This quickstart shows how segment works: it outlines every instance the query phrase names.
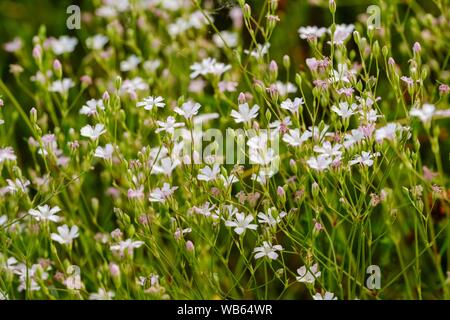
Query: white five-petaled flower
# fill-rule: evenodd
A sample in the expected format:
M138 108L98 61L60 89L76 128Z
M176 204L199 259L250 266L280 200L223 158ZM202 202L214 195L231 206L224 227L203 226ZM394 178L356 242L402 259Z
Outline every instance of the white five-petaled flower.
M314 39L321 38L327 31L327 29L323 27L311 26L308 26L304 27L300 27L298 30L299 35L301 39L313 40Z
M332 160L328 155L324 155L322 154L317 157L312 157L307 160L307 165L308 163L309 167L318 171L323 171L327 169L328 169L332 162Z
M367 166L372 166L374 161L373 160L374 157L379 156L379 154L378 152L373 154L369 152L362 151L361 155L355 156L357 157L353 160L349 161L349 165L352 165L360 163L361 164Z
M258 113L258 111L260 107L255 104L250 110L248 103L243 103L245 104L240 104L238 107L239 111L233 110L232 109L231 115L235 120L236 123L248 122L253 119L257 117Z
M112 300L115 295L114 292L110 291L106 291L105 289L101 288L100 287L98 291L99 292L90 294L89 299L90 300Z
M101 135L106 132L105 127L103 124L96 124L95 127L91 126L92 125L87 125L82 128L81 128L80 132L82 136L90 138L92 140L97 140L100 136Z
M103 100L102 100L91 99L86 102L86 105L83 105L79 113L82 114L90 116L95 115L98 113L98 109L102 110L106 109L104 107Z
M4 148L0 148L0 164L6 161L15 161L17 158L12 147L6 147Z
M173 110L178 114L181 115L186 119L191 119L193 116L198 114L198 110L200 109L201 105L198 103L190 101L189 101L182 104L181 108L177 107Z
M333 293L326 291L324 295L321 294L317 292L316 294L312 296L314 300L337 300L337 298Z
M58 39L53 39L50 44L53 51L56 55L61 55L61 54L73 52L75 48L78 43L77 39L73 37L69 37L65 35L63 36L62 36Z
M61 211L61 209L57 206L50 208L50 206L46 204L42 206L38 206L37 209L31 209L27 212L32 216L38 221L47 221L58 222L61 218L55 214Z
M144 107L145 110L152 110L155 106L159 108L163 108L165 106L164 99L163 97L159 96L156 97L152 96L148 96L150 97L145 98L141 101L140 101L135 105L138 107Z
M270 226L274 226L280 222L281 222L281 219L286 216L286 212L283 211L279 213L279 214L275 219L272 214L273 208L269 208L267 212L267 214L262 212L259 212L258 215L258 222L262 224L267 224Z
M126 239L128 240L121 241L118 243L110 246L111 251L119 252L120 255L124 255L124 253L126 253L131 256L133 255L133 252L135 248L137 248L141 247L144 243L143 241L134 241L131 239Z
M75 225L70 228L66 225L61 226L57 227L58 234L56 233L52 233L51 235L51 239L60 243L61 244L71 244L73 240L79 236L78 230L78 226Z
M141 61L141 59L135 55L133 54L132 54L125 60L120 63L120 70L124 72L131 71L137 68L137 67Z
M219 164L215 164L211 167L207 165L204 168L200 169L200 173L198 174L197 179L203 181L212 181L216 179L220 171L220 166Z
M296 278L297 281L305 283L313 284L318 277L320 277L321 273L318 269L318 264L316 263L308 269L305 265L297 269L298 276Z
M231 69L231 65L226 65L223 63L217 62L216 59L212 58L205 58L199 63L195 63L190 67L191 71L190 78L193 79L201 75L206 76L204 75L213 74L219 76L230 69Z
M170 134L174 134L174 132L175 128L184 126L184 123L177 123L174 117L170 116L169 116L166 121L166 122L161 121L157 121L157 125L158 124L160 128L156 129L155 132L158 133L162 131L164 131Z
M278 258L278 253L275 251L282 251L283 249L284 248L280 245L273 245L267 241L263 241L263 245L259 247L256 247L253 252L255 253L255 259L259 259L265 256L266 256L270 259L275 260Z
M312 135L310 131L306 131L301 134L299 129L292 129L288 131L290 132L283 135L283 141L294 147L296 147L300 146L306 141L310 138L312 137Z
M177 186L171 187L169 183L164 183L162 188L157 188L150 193L149 201L154 202L158 202L162 203L174 193L174 191L178 189L178 187Z
M340 102L338 107L334 105L331 109L333 111L338 114L341 118L346 119L350 117L351 115L355 114L357 107L358 107L356 103L355 105L354 102L350 107L349 104L346 102Z
M88 48L95 50L99 50L103 49L103 48L109 40L108 37L100 34L98 34L88 38L86 40L86 44Z
M423 123L429 123L431 120L434 114L436 109L434 105L430 104L425 104L419 109L420 108L415 108L411 109L410 114L410 115L414 117L418 117Z
M342 151L340 151L340 150L342 146L341 144L335 144L333 147L329 141L323 141L325 142L321 145L323 146L314 146L313 150L318 153L329 156L334 156L338 157L342 155Z
M165 175L169 176L171 175L173 170L180 164L180 161L176 159L174 161L173 159L169 157L165 157L160 160L159 164L154 164L152 168L152 173L156 174L161 173L165 174Z
M101 158L105 160L111 160L114 150L114 148L112 144L106 144L105 147L98 146L95 151L94 156L94 157Z
M70 88L74 87L76 85L75 84L72 79L68 78L63 78L65 79L53 81L48 90L51 92L57 92L63 95L67 94Z
M352 24L347 25L345 24L339 24L341 25L336 25L336 27L333 36L333 43L336 44L341 45L345 42L347 38L349 38L352 33L354 29L354 25ZM331 30L328 31L331 33Z
M304 104L304 102L303 98L300 98L296 97L293 102L290 98L289 98L282 102L281 104L281 108L289 111L294 114L298 112L299 108L299 106Z
M209 202L206 202L200 207L195 206L192 208L195 213L200 214L206 217L210 217L215 220L219 218L219 215L212 212L215 208L215 205L213 205Z
M225 225L229 227L235 227L234 231L239 235L243 234L244 233L246 229L256 230L258 225L250 223L255 219L252 215L247 215L246 217L244 213L236 213L234 216L234 220L231 220L225 221Z

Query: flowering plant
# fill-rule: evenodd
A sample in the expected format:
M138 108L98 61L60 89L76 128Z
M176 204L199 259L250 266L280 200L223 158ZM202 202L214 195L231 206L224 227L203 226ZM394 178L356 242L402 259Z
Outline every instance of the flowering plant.
M341 6L333 0L304 2L283 0L239 1L227 6L199 0L101 0L85 6L80 29L66 30L59 36L44 24L36 34L19 37L20 27L3 46L5 57L0 63L0 299L243 299L423 299L450 299L449 84L449 1L437 0L427 4L380 1L379 16L369 16L361 6Z

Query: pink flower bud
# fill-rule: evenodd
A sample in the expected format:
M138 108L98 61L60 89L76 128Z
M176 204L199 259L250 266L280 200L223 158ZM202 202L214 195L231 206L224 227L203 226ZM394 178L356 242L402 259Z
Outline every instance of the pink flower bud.
M42 58L42 49L40 45L37 45L33 48L32 55L36 60L40 61Z
M87 86L88 86L92 84L92 79L91 77L87 75L83 75L80 79L81 83Z
M105 91L103 94L102 99L106 101L108 101L110 99L110 95L109 95L108 91Z
M4 106L4 102L1 98L0 100L0 107L3 107Z
M246 103L246 97L244 93L242 91L239 95L238 100L239 104L243 104Z
M62 70L62 66L60 61L57 59L56 58L53 62L53 68L57 74L59 72Z
M190 252L194 251L195 247L194 249L194 245L192 241L188 240L186 243L186 250Z
M117 264L113 263L110 263L109 266L109 270L111 274L112 277L116 277L120 276L120 268Z
M415 53L419 53L421 50L421 46L419 42L415 42L413 46L413 52Z

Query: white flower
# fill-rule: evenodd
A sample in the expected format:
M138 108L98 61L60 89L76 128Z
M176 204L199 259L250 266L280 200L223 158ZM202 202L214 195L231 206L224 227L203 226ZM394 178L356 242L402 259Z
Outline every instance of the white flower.
M172 160L169 156L164 158L160 160L160 165L154 164L152 168L152 173L156 174L161 173L165 174L165 175L169 176L173 173L172 172L180 163L178 159Z
M199 63L195 63L190 67L191 71L190 78L193 79L201 75L206 76L204 75L213 74L219 76L230 69L231 69L231 65L226 65L222 63L217 62L216 59L212 58L205 58Z
M283 135L283 141L294 147L296 147L300 146L312 136L311 132L307 131L306 131L301 134L299 129L292 129L288 131L290 132Z
M6 147L4 148L0 148L0 164L6 161L15 161L17 158L12 147Z
M171 187L169 183L164 183L162 188L157 188L150 193L149 201L153 202L157 202L164 203L166 199L168 199L178 188L177 186Z
M206 217L210 217L214 219L215 220L219 218L220 217L216 214L214 214L211 212L215 209L215 205L210 204L210 202L206 202L200 207L194 206L193 209L194 212L198 214L200 214Z
M354 160L349 161L349 165L350 165L358 164L359 163L369 167L373 165L373 157L377 156L380 154L378 153L373 154L369 152L362 151L362 154L357 156L356 157Z
M318 269L318 264L316 263L308 269L307 268L306 266L303 266L296 270L299 275L296 278L297 281L305 283L313 284L318 277L320 277L321 273Z
M31 209L27 212L32 216L38 221L49 221L56 222L60 221L61 218L55 214L61 211L61 209L57 206L50 208L49 205L45 204L45 205L37 207L37 211L36 209Z
M329 141L325 141L322 145L321 147L317 146L314 146L313 150L318 153L329 156L334 156L339 157L343 154L342 153L340 150L342 146L341 144L335 144L333 147Z
M277 81L275 84L277 90L280 96L284 97L290 93L294 93L297 92L297 87L293 84L289 82L285 83L281 82L282 81Z
M352 24L347 25L345 24L339 24L341 25L336 25L336 29L335 30L333 39L333 43L338 45L343 44L346 40L352 33L354 29L354 25Z
M105 289L101 288L100 287L98 291L99 292L90 294L89 299L90 300L112 300L115 295L114 292L110 291L106 291Z
M353 103L349 108L349 104L346 102L340 102L338 107L334 105L331 109L333 111L338 114L341 118L346 119L350 117L351 115L355 114L356 109L359 106Z
M430 104L424 104L421 109L417 108L415 108L411 109L410 114L410 115L414 117L418 117L423 123L429 123L431 120L434 114L436 109L434 105Z
M111 160L114 150L114 148L112 144L106 144L104 148L100 146L97 147L94 154L94 157L101 158L107 160Z
M124 72L135 70L141 61L141 59L135 55L133 54L132 54L125 60L120 63L120 70Z
M91 99L86 102L86 105L83 105L79 113L82 114L90 116L92 115L96 115L97 113L97 109L104 110L104 105L102 100Z
M311 26L307 26L305 27L300 27L298 30L299 35L301 39L305 39L309 40L313 39L320 38L327 32L327 29L323 27Z
M76 38L70 37L63 35L65 36L62 36L58 39L54 39L51 43L51 47L53 51L56 55L60 55L66 53L73 52L75 48L78 43L78 41Z
M372 109L367 110L369 111L359 110L360 115L360 119L369 123L373 123L377 121L377 119L383 117L383 116L378 114L376 110Z
M90 138L92 140L97 140L100 136L101 135L106 132L105 127L103 124L96 124L95 127L90 126L92 125L87 125L82 128L81 127L80 133L82 136Z
M75 225L70 228L66 225L61 226L57 227L58 234L54 233L51 234L51 239L60 243L61 244L71 244L73 240L79 236L78 229L79 228Z
M317 157L312 157L308 160L307 161L307 165L308 163L309 167L318 171L322 171L328 169L328 168L332 162L332 160L329 156L325 155L320 155Z
M234 32L232 32L225 30L226 31L221 31L220 34L214 34L213 39L213 40L217 47L221 48L225 48L225 44L230 48L235 48L238 44L238 34Z
M357 129L352 129L350 133L345 134L343 143L344 147L348 149L349 148L355 144L361 141L365 138L364 133L359 128Z
M275 260L278 258L278 253L275 252L278 251L282 251L283 247L280 245L273 245L267 241L263 241L263 245L259 247L254 248L255 258L256 259L262 258L262 257L266 256L270 259Z
M225 188L227 188L231 185L239 181L237 177L236 176L232 174L227 177L221 174L220 177L220 178L222 181Z
M181 108L177 107L174 110L176 113L183 116L187 119L191 119L193 116L198 114L198 110L200 109L201 105L198 103L190 101L189 101L182 104Z
M1 226L7 223L8 219L7 215L3 215L1 216L0 217L0 226Z
M86 44L89 49L98 50L102 50L103 48L109 40L108 37L100 34L97 34L96 36L90 37L86 40Z
M212 181L216 179L217 179L217 175L219 174L220 170L220 165L218 164L214 164L213 167L208 166L208 165L201 169L200 168L200 172L197 176L197 179L201 181Z
M276 218L273 217L272 212L274 210L273 208L269 208L266 214L262 212L258 213L258 222L262 224L267 224L272 227L273 226L274 226L280 222L281 222L281 218L285 216L285 212L281 212Z
M146 98L136 104L137 107L144 107L145 110L152 110L155 106L159 108L163 108L165 106L164 99L164 98L160 96L154 97L155 96L150 96Z
M6 188L7 191L13 194L17 193L18 192L22 192L24 193L28 191L28 186L30 185L30 181L28 180L22 180L19 178L14 179L16 180L6 179L8 185Z
M299 109L299 106L304 104L304 102L303 98L300 98L296 97L293 102L290 98L289 98L282 102L281 104L281 108L289 111L294 114L295 113L297 113Z
M231 115L235 120L236 124L237 123L247 122L257 117L258 115L258 111L260 107L255 104L250 110L248 103L243 103L245 104L240 104L238 107L239 111L233 110L232 109Z
M264 45L258 44L257 44L255 49L250 52L249 50L244 50L244 53L250 55L250 56L255 58L258 59L262 58L263 56L267 54L270 47L270 43L265 43Z
M392 140L396 139L396 133L402 129L403 128L399 125L395 123L388 123L387 125L376 130L375 134L375 138L377 142L380 142L385 139Z
M350 78L353 74L354 72L353 70L349 71L348 68L349 67L345 64L338 64L337 69L332 71L332 75L330 80L333 82L337 82L342 81L348 83L350 82Z
M132 257L134 249L137 248L141 247L144 243L143 241L133 241L132 239L128 239L124 241L121 241L117 244L111 245L110 247L111 251L115 251L120 253L121 256L125 253Z
M49 89L49 91L53 92L57 92L63 95L67 94L70 88L74 87L76 85L75 84L72 79L68 78L65 78L61 80L57 80L52 83Z
M326 291L324 295L319 294L321 293L316 293L316 294L312 296L314 300L337 300L337 297L334 296L334 293L333 293Z
M225 225L228 227L235 227L234 231L239 235L240 235L245 232L246 229L256 230L258 225L250 223L254 220L254 217L251 215L244 216L246 215L242 213L236 213L234 216L235 220L231 220L225 221Z
M175 128L184 126L184 123L177 123L174 117L170 116L166 119L166 122L161 121L157 121L157 124L161 127L157 129L156 128L155 132L158 133L162 131L168 132L170 134L174 134L174 132Z

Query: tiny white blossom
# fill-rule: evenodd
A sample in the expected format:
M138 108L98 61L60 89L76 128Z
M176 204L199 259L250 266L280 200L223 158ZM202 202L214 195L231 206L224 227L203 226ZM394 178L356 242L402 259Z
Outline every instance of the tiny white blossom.
M60 243L61 244L71 244L73 240L79 236L78 229L79 228L75 225L70 228L66 225L65 225L57 227L57 229L58 233L52 233L51 235L51 239Z
M145 110L151 110L155 107L162 108L165 106L164 99L164 98L160 96L154 97L155 96L150 96L146 98L145 98L141 101L140 101L135 105L138 107L144 107Z
M239 235L240 235L244 233L246 229L256 230L258 225L250 223L254 220L254 217L251 215L244 216L246 215L242 213L236 213L234 216L235 220L229 220L225 221L225 225L228 227L235 227L234 231Z
M307 160L307 165L308 163L309 167L318 171L323 171L327 169L328 169L332 162L332 160L329 156L325 155L320 155L317 157L312 157Z
M220 172L220 165L218 164L214 164L212 167L208 166L208 165L201 169L200 168L200 172L197 176L197 179L201 181L212 181L218 178L217 177L217 176Z
M51 47L53 51L56 55L60 55L65 53L69 53L74 51L77 44L78 44L78 40L76 38L70 37L63 35L65 36L62 36L58 39L53 39L53 41L51 41Z
M297 281L305 283L313 284L318 277L320 277L321 273L318 269L318 264L316 263L308 269L307 268L306 266L303 266L297 269L298 276L296 278Z
M334 293L333 293L326 291L324 295L319 294L321 293L316 293L316 294L312 296L314 300L337 300L337 297L334 296Z
M91 99L86 102L86 105L83 105L79 113L82 114L90 116L95 115L98 113L98 109L102 110L106 109L104 107L103 101L101 100Z
M303 98L300 98L296 97L293 102L290 98L289 98L282 102L281 104L281 108L289 111L294 114L298 112L299 108L299 106L304 104L304 102Z
M157 188L150 193L149 201L153 202L157 202L164 203L166 199L168 199L178 188L177 186L171 187L169 183L164 183L162 188Z
M198 114L198 110L200 109L201 105L198 103L190 101L189 101L182 104L181 108L177 107L173 110L178 114L181 115L186 119L191 119L193 116Z
M46 204L42 206L38 206L37 209L31 209L27 212L32 216L38 221L49 221L56 222L60 221L61 218L57 215L55 214L61 211L61 209L57 206L51 208L49 205Z
M294 147L296 147L300 146L312 136L311 132L307 131L306 131L301 134L299 129L290 129L288 133L284 134L283 139L283 141Z
M96 124L95 127L91 126L92 125L87 125L82 128L81 127L80 133L82 136L90 138L92 140L97 140L100 136L106 132L105 127L103 124Z
M265 256L266 256L270 259L275 260L278 258L278 253L275 251L282 251L283 249L284 248L280 245L273 245L267 241L263 241L263 245L259 247L256 247L253 252L255 253L255 259L259 259Z
M231 115L235 120L236 123L248 122L258 116L258 111L260 107L255 104L250 110L248 103L243 103L245 104L240 104L238 107L239 111L233 110L232 109Z
M346 119L350 117L351 115L355 114L356 110L358 106L355 104L353 103L350 107L349 104L346 102L340 102L338 107L334 105L331 109L333 111L338 114L341 118Z
M120 63L120 70L124 72L135 70L141 61L141 59L135 55L133 54L132 54L125 60Z
M105 160L111 160L114 150L114 148L112 144L106 144L105 147L98 146L95 151L94 156L94 157L101 158Z
M90 294L89 299L90 300L111 300L113 299L115 295L114 292L110 291L106 291L105 289L101 288L100 287L98 291L99 292Z
M174 134L174 132L175 128L184 126L184 123L177 123L174 117L170 116L166 119L166 122L161 121L157 121L157 123L160 128L156 129L155 132L158 133L164 131L170 134Z

